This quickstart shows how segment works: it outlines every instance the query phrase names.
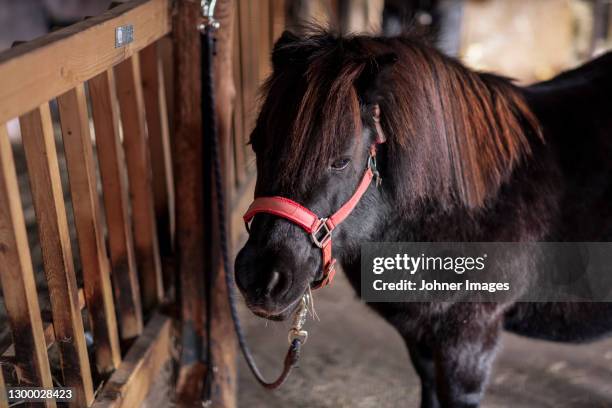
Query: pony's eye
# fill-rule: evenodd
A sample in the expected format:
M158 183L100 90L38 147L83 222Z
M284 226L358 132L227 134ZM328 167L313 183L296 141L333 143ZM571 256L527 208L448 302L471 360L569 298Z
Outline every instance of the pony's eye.
M348 158L342 158L333 162L331 166L333 170L343 170L347 167L350 162L350 159Z

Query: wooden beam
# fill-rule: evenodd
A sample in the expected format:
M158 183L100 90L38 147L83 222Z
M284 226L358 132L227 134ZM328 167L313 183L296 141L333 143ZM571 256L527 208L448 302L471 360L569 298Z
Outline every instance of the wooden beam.
M110 267L103 235L97 188L96 174L84 86L82 84L57 98L67 166L78 241L83 269L84 294L96 346L96 358L98 370L104 374L116 369L120 361L120 352L117 325L110 276Z
M0 125L0 264L4 266L0 270L0 282L2 286L4 303L11 326L16 355L21 369L20 382L24 385L48 387L53 386L45 343L39 305L26 229L12 151L8 137L8 133L5 125ZM46 407L55 407L55 402L50 400L46 403Z
M100 408L121 407L130 408L140 406L147 395L155 379L160 371L171 358L172 336L172 323L170 318L157 313L151 317L142 334L131 347L121 364L105 384L91 408Z
M137 336L143 331L143 320L140 293L132 231L132 223L129 214L129 200L125 159L120 137L119 117L113 70L110 69L89 80L89 88L99 164L102 184L105 212L107 222L110 259L113 271L112 276L115 289L115 300L118 311L121 338L128 339Z
M123 132L123 145L125 151L130 193L136 255L139 272L143 307L145 312L152 310L160 301L163 297L163 284L153 194L151 160L146 131L144 98L142 88L139 61L139 54L135 55L115 67L116 87L119 102Z
M43 103L69 90L135 54L141 49L170 32L170 0L136 0L117 7L97 17L91 18L27 43L15 47L0 54L0 124L38 107ZM123 26L133 26L133 42L121 47L115 47L116 29Z

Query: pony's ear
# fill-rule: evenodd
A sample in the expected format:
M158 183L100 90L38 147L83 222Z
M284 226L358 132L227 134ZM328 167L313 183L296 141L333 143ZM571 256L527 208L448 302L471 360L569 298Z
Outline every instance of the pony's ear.
M300 42L301 38L286 29L276 42L273 49L272 56L272 64L274 69L277 69L291 62L297 58L302 50L301 47L297 46Z
M385 82L385 78L398 60L397 54L391 52L372 57L362 60L365 64L363 71L357 80L355 86L358 94L365 103L374 104L380 96L381 92L381 86Z
M284 30L280 37L279 38L276 42L274 46L275 49L278 48L300 41L300 37L288 30Z

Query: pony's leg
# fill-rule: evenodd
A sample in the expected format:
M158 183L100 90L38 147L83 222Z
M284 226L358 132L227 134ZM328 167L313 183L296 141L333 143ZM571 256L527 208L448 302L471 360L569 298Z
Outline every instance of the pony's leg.
M432 349L422 341L415 341L406 336L405 339L411 360L416 371L420 378L421 384L421 408L439 408L440 406L437 395L436 388L436 373Z
M489 375L491 364L495 355L502 326L498 320L489 324L467 324L455 335L442 339L434 351L434 357L436 369L437 393L441 408L473 408L478 407L485 390Z

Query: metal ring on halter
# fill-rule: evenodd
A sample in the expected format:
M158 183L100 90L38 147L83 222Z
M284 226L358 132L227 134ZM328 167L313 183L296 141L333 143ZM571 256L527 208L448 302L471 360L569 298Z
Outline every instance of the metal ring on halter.
M288 340L289 344L292 344L294 340L298 340L299 341L303 344L307 342L308 336L308 332L304 330L297 330L293 328L289 330L288 335Z
M305 293L300 300L300 304L295 312L291 328L288 333L288 340L289 344L292 344L294 340L298 340L302 345L307 341L308 335L307 331L301 329L305 324L308 311L308 304L311 296L307 293Z
M370 154L368 158L367 167L375 171L377 167L376 158L374 155Z
M377 163L375 154L371 153L368 158L367 166L372 172L375 182L376 187L380 187L382 179L379 172L377 168Z

